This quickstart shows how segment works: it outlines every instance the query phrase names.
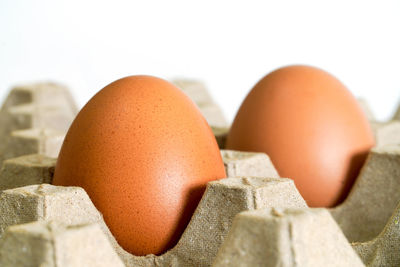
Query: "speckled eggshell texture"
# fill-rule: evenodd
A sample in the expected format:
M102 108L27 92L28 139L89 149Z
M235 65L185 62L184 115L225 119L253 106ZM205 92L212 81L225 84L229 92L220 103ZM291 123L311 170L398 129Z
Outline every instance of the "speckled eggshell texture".
M113 82L100 91L87 103L76 117L67 134L58 158L53 184L67 186L79 186L85 189L95 205L104 216L105 221L121 246L133 255L160 254L174 246L179 239L190 219L205 189L207 182L225 177L224 167L216 141L209 126L194 103L180 90L165 80L149 76L131 76Z
M374 138L367 119L357 101L340 81L328 73L318 68L307 66L289 66L277 70L267 75L255 85L242 104L233 123L227 138L227 149L264 152L269 155L279 174L283 177L292 178L300 192L310 206L317 207L329 207L334 206L344 200L353 184L363 164L370 149L374 144Z

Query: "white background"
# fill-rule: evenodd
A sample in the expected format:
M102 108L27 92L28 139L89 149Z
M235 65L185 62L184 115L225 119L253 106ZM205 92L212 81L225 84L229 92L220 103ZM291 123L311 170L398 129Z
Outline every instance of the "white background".
M140 74L154 75L167 79L178 77L196 78L204 81L228 118L232 120L242 100L254 84L271 70L285 65L299 63L317 66L328 71L337 77L358 97L366 97L378 119L388 119L400 101L400 1L198 1L53 1L26 1L0 0L0 102L13 85L31 81L52 80L69 86L79 105L85 104L93 94L112 81L127 75Z

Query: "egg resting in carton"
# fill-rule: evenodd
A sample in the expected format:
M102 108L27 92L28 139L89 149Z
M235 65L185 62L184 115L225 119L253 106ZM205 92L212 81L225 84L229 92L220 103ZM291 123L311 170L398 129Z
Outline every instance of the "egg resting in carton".
M377 141L377 147L372 150L350 194L344 203L333 209L311 209L307 207L291 180L279 177L266 154L221 150L228 178L208 183L206 191L195 213L177 245L165 254L159 256L151 255L136 257L123 250L112 236L101 216L83 189L76 187L59 187L50 185L57 155L65 133L76 114L77 110L67 90L55 84L35 84L12 89L0 112L0 135L3 141L0 146L0 160L3 166L0 177L0 222L0 266L212 266L364 266L400 266L399 242L400 182L398 178L400 170L399 122L395 120L387 123L371 122ZM200 83L185 80L176 82L198 105L212 127L222 149L228 127L219 109Z

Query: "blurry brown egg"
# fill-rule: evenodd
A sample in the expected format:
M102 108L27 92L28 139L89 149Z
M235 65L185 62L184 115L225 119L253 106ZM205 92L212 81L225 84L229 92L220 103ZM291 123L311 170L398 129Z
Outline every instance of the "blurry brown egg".
M289 66L274 71L266 76L255 85L242 104L235 118L227 139L226 149L264 152L268 154L281 176L292 178L300 192L310 206L317 207L332 207L344 200L353 184L363 164L370 149L374 144L374 138L368 121L357 101L341 82L328 73L318 68L306 66Z
M85 189L94 204L103 215L106 223L120 245L129 252L135 255L158 254L162 253L176 244L189 221L202 196L207 182L225 177L225 170L217 144L209 126L194 103L175 86L164 80L149 76L131 76L113 82L96 94L81 110L68 131L57 161L53 184L65 186L79 186Z

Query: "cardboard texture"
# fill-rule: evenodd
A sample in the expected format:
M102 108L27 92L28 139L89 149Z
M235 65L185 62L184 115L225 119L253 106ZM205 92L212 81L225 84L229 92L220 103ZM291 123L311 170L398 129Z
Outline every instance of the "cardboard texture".
M81 188L77 187L58 187L47 184L33 185L4 190L0 194L0 237L8 226L36 221L48 221L52 220L62 222L68 225L74 225L92 223L98 222L102 220L101 214L96 210L85 191Z
M7 267L21 266L28 267L66 267L70 266L79 267L93 266L116 267L123 267L124 264L110 245L106 237L98 225L94 224L74 226L65 226L59 223L38 221L26 224L17 225L9 227L0 241L0 266Z
M162 255L133 256L122 249L110 232L102 217L81 187L58 187L47 184L51 182L57 155L65 133L77 111L67 90L57 85L47 83L18 87L12 90L0 111L0 162L2 166L0 176L0 199L0 266L30 266L27 262L51 264L50 254L91 266L119 266L109 247L113 248L125 266L211 266L215 258L215 266L225 266L226 262L232 262L232 266L270 266L271 262L288 266L363 266L350 246L352 246L367 266L400 266L399 240L400 188L400 136L399 122L395 121L384 123L371 122L377 141L377 146L371 151L355 185L347 199L338 207L331 209L309 209L290 179L280 178L268 156L262 153L256 153L220 150L229 178L209 183L206 191L182 237L174 248ZM180 83L198 103L211 103L211 98L198 83L190 81ZM97 250L89 246L80 252L75 251L72 240L76 240L94 237L95 231L99 238ZM222 149L228 127L213 126L213 130ZM104 260L93 259L91 255L105 256ZM56 266L79 266L78 263L63 265ZM328 210L340 227L331 219ZM59 249L55 252L54 239ZM272 250L276 251L274 255L267 254ZM288 232L287 225L292 225Z
M381 266L400 266L400 223L400 203L396 209L383 231L375 238L367 242L360 242L352 243L352 245L355 250L360 256L365 264L368 266L372 266L376 267Z
M284 209L270 208L270 209L242 212L235 217L232 227L229 233L215 258L214 267L231 266L284 266L334 266L341 267L350 266L355 267L364 265L326 209Z
M386 145L388 146L374 148L370 153L362 169L360 174L347 198L342 205L330 210L333 216L350 242L366 242L376 237L383 229L394 212L400 200L400 149L399 145Z
M38 83L30 85L19 86L12 89L5 101L0 111L0 146L0 165L7 159L24 155L37 153L53 157L57 156L66 132L77 113L77 109L71 97L69 92L65 87L51 83Z
M39 185L33 185L5 190L0 193L0 238L9 226L37 221L52 221L61 222L67 225L77 225L95 223L99 224L102 230L106 235L113 248L122 257L130 254L126 252L119 246L106 225L100 213L95 207L86 193L81 187L59 187L48 184L41 184Z
M387 122L371 122L371 125L375 136L376 142L376 146L380 147L383 146L391 144L400 144L400 134L399 136L400 128L400 121L391 121Z
M47 157L39 154L32 154L6 160L3 162L3 166L0 172L0 190L4 190L14 188L30 185L47 183L51 183L52 177L54 170L56 159Z
M94 206L83 189L78 187L59 187L46 184L26 186L3 191L0 195L0 235L1 237L8 226L36 221L58 221L70 225L75 225L91 223L98 223L121 258L127 266L170 266L210 266L211 262L231 225L234 216L241 211L280 206L288 207L307 207L296 189L292 180L280 178L229 178L209 183L202 199L183 235L176 246L171 250L160 256L150 255L143 257L136 257L126 252L118 246L103 220L101 215Z
M244 176L263 177L272 177L279 178L279 176L269 157L265 153L247 152L242 152L230 150L221 150L221 154L223 159L227 177L240 177Z

